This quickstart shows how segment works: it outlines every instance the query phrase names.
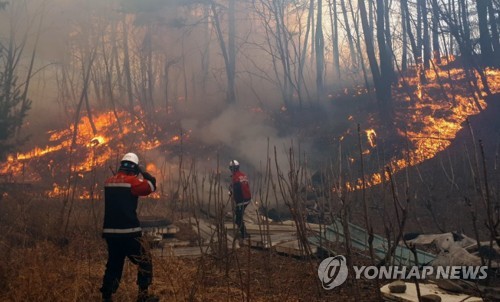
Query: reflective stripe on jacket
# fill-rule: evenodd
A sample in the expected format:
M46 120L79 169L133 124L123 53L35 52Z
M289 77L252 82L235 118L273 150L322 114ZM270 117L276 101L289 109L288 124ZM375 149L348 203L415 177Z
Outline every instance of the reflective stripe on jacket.
M104 190L105 200L105 210L103 230L103 237L140 237L142 232L136 211L138 203L138 197L148 195L154 191L154 185L149 181L141 179L136 176L119 171L117 174L109 178L105 182Z

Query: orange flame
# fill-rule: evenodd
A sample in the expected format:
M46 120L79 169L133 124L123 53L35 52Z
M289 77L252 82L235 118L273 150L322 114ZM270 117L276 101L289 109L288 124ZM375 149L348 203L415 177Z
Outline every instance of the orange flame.
M367 129L369 130L365 130L367 137L369 145L373 148L376 147L376 133L374 129Z
M142 124L138 122L138 118L132 117L126 112L118 112L116 116L112 111L99 114L93 116L93 126L87 116L83 117L77 125L76 137L74 139L74 125L64 130L51 130L47 132L48 138L48 144L44 147L35 147L30 151L8 155L6 162L0 164L0 174L10 175L16 182L20 180L34 182L44 178L41 173L48 173L32 167L35 162L39 169L42 162L47 161L46 167L47 171L60 170L64 169L64 165L71 163L71 171L80 173L92 171L98 167L102 167L108 165L110 161L116 160L117 154L131 148L142 151L152 150L161 146L164 142L157 138L149 138ZM66 189L56 185L46 194L50 197L58 196ZM165 143L172 143L181 139L177 135ZM118 127L117 118L121 121L121 127ZM59 154L64 151L63 157ZM89 195L82 192L83 196ZM72 161L67 160L71 157Z
M408 105L407 111L413 114L400 114L399 120L404 121L406 132L399 130L402 135L406 135L410 143L408 154L402 158L393 158L388 165L391 171L395 173L407 167L416 165L434 157L438 153L444 150L449 146L456 135L462 128L462 124L466 118L479 113L479 109L473 100L474 96L465 88L455 83L466 83L466 78L464 70L455 68L448 70L444 70L438 67L437 72L433 70L426 70L427 84L421 84L417 76L408 80L409 84L414 85L417 99ZM484 71L492 93L500 92L500 70L489 68ZM379 184L385 179L380 172L365 177L365 185L370 186ZM345 184L348 190L362 189L362 182L359 178L355 183ZM373 148L376 134L370 130L366 130L368 141ZM455 84L442 83L447 95L444 95L437 79L446 79L451 76L450 82ZM479 96L478 104L484 109L487 105L483 94ZM429 99L430 95L440 95L441 100ZM403 99L410 101L411 97L399 96ZM483 88L482 84L478 85Z

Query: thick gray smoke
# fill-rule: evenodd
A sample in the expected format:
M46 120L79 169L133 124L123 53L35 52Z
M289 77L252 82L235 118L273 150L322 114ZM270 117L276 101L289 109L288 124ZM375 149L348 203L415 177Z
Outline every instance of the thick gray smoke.
M199 139L208 144L221 144L227 146L228 150L227 156L240 160L242 164L255 167L264 166L269 154L274 164L274 146L277 147L280 166L284 169L287 169L286 156L282 153L291 143L291 138L278 137L278 132L273 126L267 116L261 112L257 112L235 105L229 107L209 122L197 125L198 129L195 132L199 135Z

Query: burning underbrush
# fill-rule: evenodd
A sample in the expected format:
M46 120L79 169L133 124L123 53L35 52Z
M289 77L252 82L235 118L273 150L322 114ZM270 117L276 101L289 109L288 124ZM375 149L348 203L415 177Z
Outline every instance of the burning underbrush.
M393 129L387 129L383 121L384 117L378 118L368 118L368 129L363 131L365 137L363 155L368 162L368 166L383 167L389 167L392 174L396 173L408 167L416 166L432 158L450 146L457 134L464 126L465 121L471 116L479 114L487 108L485 88L481 82L479 73L471 71L469 75L462 69L443 66L434 66L434 68L425 72L426 80L424 84L416 75L409 77L402 77L393 91L395 119ZM484 71L491 94L500 93L500 70L494 69L487 69ZM376 172L365 176L365 186L371 186L379 184L388 178L385 172ZM364 185L360 177L356 182L346 184L349 189L360 189ZM385 162L380 163L381 153L386 158L388 154L390 158ZM358 161L351 157L351 163Z
M147 165L146 169L153 172L159 172L159 162L154 157L158 154L168 155L170 151L184 139L189 138L189 132L181 134L174 124L163 125L166 128L159 128L156 124L142 122L146 119L141 115L132 116L128 112L122 111L115 114L111 112L106 112L94 115L91 121L87 115L79 120L76 128L72 125L62 130L50 130L40 135L46 136L46 146L34 146L31 150L8 155L6 162L0 165L0 174L3 182L36 184L40 187L45 188L47 197L57 197L68 191L68 183L73 184L77 178L80 184L85 186L87 180L103 180L97 174L109 175L113 172L123 154L132 150L139 150L140 155L146 159ZM79 198L84 199L90 198L92 184L79 191Z
M429 160L449 146L468 117L479 113L488 106L484 100L486 90L479 73L445 65L435 67L425 72L426 82L421 81L416 70L411 71L400 79L393 92L393 126L389 127L384 123L384 114L374 114L373 101L367 99L362 87L333 97L332 103L336 105L333 116L327 115L321 119L315 114L309 117L306 112L294 116L292 120L275 119L275 128L290 126L291 131L284 135L289 138L312 139L324 142L336 137L336 144L342 144L346 150L347 165L359 168L361 152L365 162L364 180L352 173L345 183L347 189L354 190L379 184L388 178L382 167L388 167L394 173ZM58 197L69 192L71 187L75 187L74 193L80 199L94 199L96 186L115 169L123 153L135 150L149 165L147 169L166 177L165 160L189 151L188 141L193 149L199 149L194 156L202 150L205 159L209 150L215 151L208 156L214 156L222 147L209 148L210 144L226 144L207 140L203 129L182 129L179 117L174 121L168 121L159 113L147 114L135 107L134 114L126 111L92 112L93 116L87 115L80 118L76 126L72 123L65 129L52 129L36 136L45 136L46 145L23 147L24 151L8 155L7 160L0 165L0 182L36 185L49 197ZM487 68L484 72L491 93L499 93L500 71ZM322 155L331 154L330 150L338 148L331 143ZM266 115L266 112L251 110L250 115ZM243 149L255 148L252 138ZM362 151L356 150L359 140L361 136ZM360 124L361 130L356 130L356 124ZM333 125L330 120L340 121ZM343 107L351 108L350 112Z
M312 138L324 141L334 137L344 145L358 146L356 123L361 124L362 154L367 163L365 167L364 186L372 186L381 183L386 177L379 167L389 167L394 174L408 167L417 165L431 158L448 147L468 117L479 113L487 107L484 98L484 87L477 72L466 73L463 69L443 65L426 71L426 81L423 85L415 70L400 79L393 92L394 128L384 124L384 118L373 114L373 101L362 101L365 95L362 88L352 91L344 91L341 97L335 96L332 103L349 107L346 102L337 102L342 98L348 98L350 103L356 103L356 108L351 112L336 107L334 117L327 116L323 119L345 121L330 127L315 116L308 119L307 114L301 113L288 122L295 132L287 133L287 137ZM76 129L72 122L67 129L53 129L37 136L46 136L46 144L38 146L24 146L24 151L9 155L6 162L0 165L0 181L12 183L28 183L40 186L48 197L56 197L66 192L78 179L79 189L77 196L82 199L91 199L96 182L102 181L102 175L108 175L116 166L122 154L134 150L149 163L148 170L159 173L164 171L165 158L189 150L184 145L189 141L195 148L202 149L206 158L208 141L201 137L204 129L182 129L178 121L165 121L159 112L147 115L137 107L134 114L125 111L93 113L93 117L84 116L79 119ZM485 73L491 93L499 93L500 71L486 68ZM347 156L348 164L354 167L359 164L359 154L354 147ZM360 189L363 185L362 177L346 182L347 189ZM251 109L253 115L263 115L262 110L255 112ZM210 149L215 152L219 151L219 146ZM309 119L312 125L305 125ZM280 124L283 119L276 119ZM284 125L274 125L278 128Z

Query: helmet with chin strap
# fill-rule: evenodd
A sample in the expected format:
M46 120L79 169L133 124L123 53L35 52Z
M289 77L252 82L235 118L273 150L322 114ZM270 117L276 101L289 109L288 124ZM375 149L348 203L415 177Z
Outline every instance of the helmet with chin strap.
M240 166L239 167L239 162L236 160L231 160L229 164L229 169L234 172L234 171L238 171Z
M135 174L139 174L139 160L138 156L134 153L128 153L123 156L123 157L120 163L120 167L119 170L127 172L131 172Z

